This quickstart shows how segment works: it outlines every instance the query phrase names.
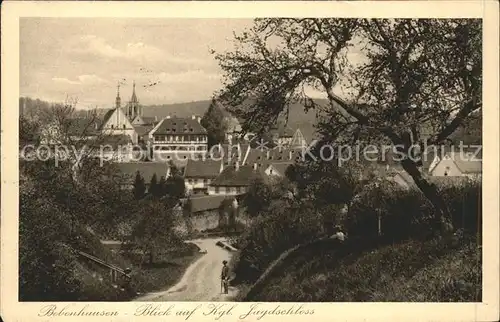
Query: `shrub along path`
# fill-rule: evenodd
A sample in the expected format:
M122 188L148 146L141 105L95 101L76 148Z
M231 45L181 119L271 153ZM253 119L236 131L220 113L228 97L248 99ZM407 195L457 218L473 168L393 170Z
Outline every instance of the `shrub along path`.
M341 246L337 240L323 238L294 247L286 252L271 264L253 286L245 294L241 294L236 300L243 301L316 301L324 302L337 301L481 301L481 249L473 237L462 238L455 236L444 238L440 237L424 241L409 240L390 245L380 240L353 239L345 241Z

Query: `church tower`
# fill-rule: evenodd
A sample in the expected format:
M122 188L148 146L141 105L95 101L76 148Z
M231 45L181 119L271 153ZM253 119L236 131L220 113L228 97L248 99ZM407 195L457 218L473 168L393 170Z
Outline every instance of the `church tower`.
M136 92L135 89L136 85L134 80L133 85L133 91L130 102L129 101L127 114L130 120L133 120L137 115L142 116L142 109L137 98Z
M121 100L119 91L120 87L120 84L118 82L117 89L117 95L115 101L115 108L119 109L121 106Z

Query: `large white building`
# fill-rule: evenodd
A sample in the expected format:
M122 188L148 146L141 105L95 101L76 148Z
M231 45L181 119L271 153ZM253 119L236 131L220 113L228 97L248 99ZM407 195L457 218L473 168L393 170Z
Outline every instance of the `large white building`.
M154 159L161 161L178 160L201 159L206 155L208 147L207 145L208 141L206 129L200 123L201 118L193 115L191 118L181 118L168 116L159 122L148 134L150 142L152 146Z

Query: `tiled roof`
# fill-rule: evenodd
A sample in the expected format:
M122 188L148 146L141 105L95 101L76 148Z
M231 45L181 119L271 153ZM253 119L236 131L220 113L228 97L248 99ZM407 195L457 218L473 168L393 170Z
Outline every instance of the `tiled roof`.
M216 186L249 186L254 178L265 176L262 169L253 170L253 166L240 166L237 171L234 165L231 165L226 167L214 181L212 181L211 185Z
M294 163L288 162L282 162L280 163L272 163L270 164L280 175L285 176L286 172L286 170Z
M194 213L204 211L214 210L218 209L223 201L227 198L232 198L224 195L210 195L208 196L193 196L190 198L191 202L191 211Z
M195 160L189 159L186 165L184 172L184 178L215 178L219 175L220 171L221 163L223 161L207 160Z
M231 159L237 158L239 153L242 161L248 149L250 144L243 144L237 143L239 144L228 145L230 144L221 144L220 146L216 146L212 147L209 151L209 156L207 157L218 160L222 157L224 161Z
M109 120L112 116L115 110L116 109L110 109L112 110L108 110L105 114L102 120L101 126L101 130L102 128Z
M116 165L121 172L129 178L130 182L134 181L137 172L138 170L144 179L146 184L149 184L151 179L154 174L156 174L158 180L167 173L168 168L168 164L163 162L132 162L128 163L116 163Z
M480 160L473 160L455 159L454 161L455 163L462 173L467 174L483 173L482 172L482 161Z
M87 136L96 135L100 132L100 128L102 123L101 119L95 118L74 118L67 120L67 126L68 134L72 136Z
M194 134L192 135L201 134L207 134L207 132L196 119L188 118L180 118L175 117L167 119L167 118L162 120L160 125L154 134L159 134L163 135L170 134Z
M139 136L143 136L148 134L154 127L154 125L133 125L134 128L136 132Z
M253 165L255 162L259 165L267 167L270 163L285 162L294 162L299 161L302 155L300 149L280 149L277 148L273 149L265 150L255 149L251 149L247 156L244 160L244 165Z

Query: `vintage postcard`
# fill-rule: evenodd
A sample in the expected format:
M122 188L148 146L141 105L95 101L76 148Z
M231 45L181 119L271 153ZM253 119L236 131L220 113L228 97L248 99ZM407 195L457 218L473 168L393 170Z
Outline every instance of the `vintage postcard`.
M195 2L7 2L2 5L1 268L1 317L7 321L113 320L232 321L372 320L497 321L499 312L499 150L498 5L495 1Z

